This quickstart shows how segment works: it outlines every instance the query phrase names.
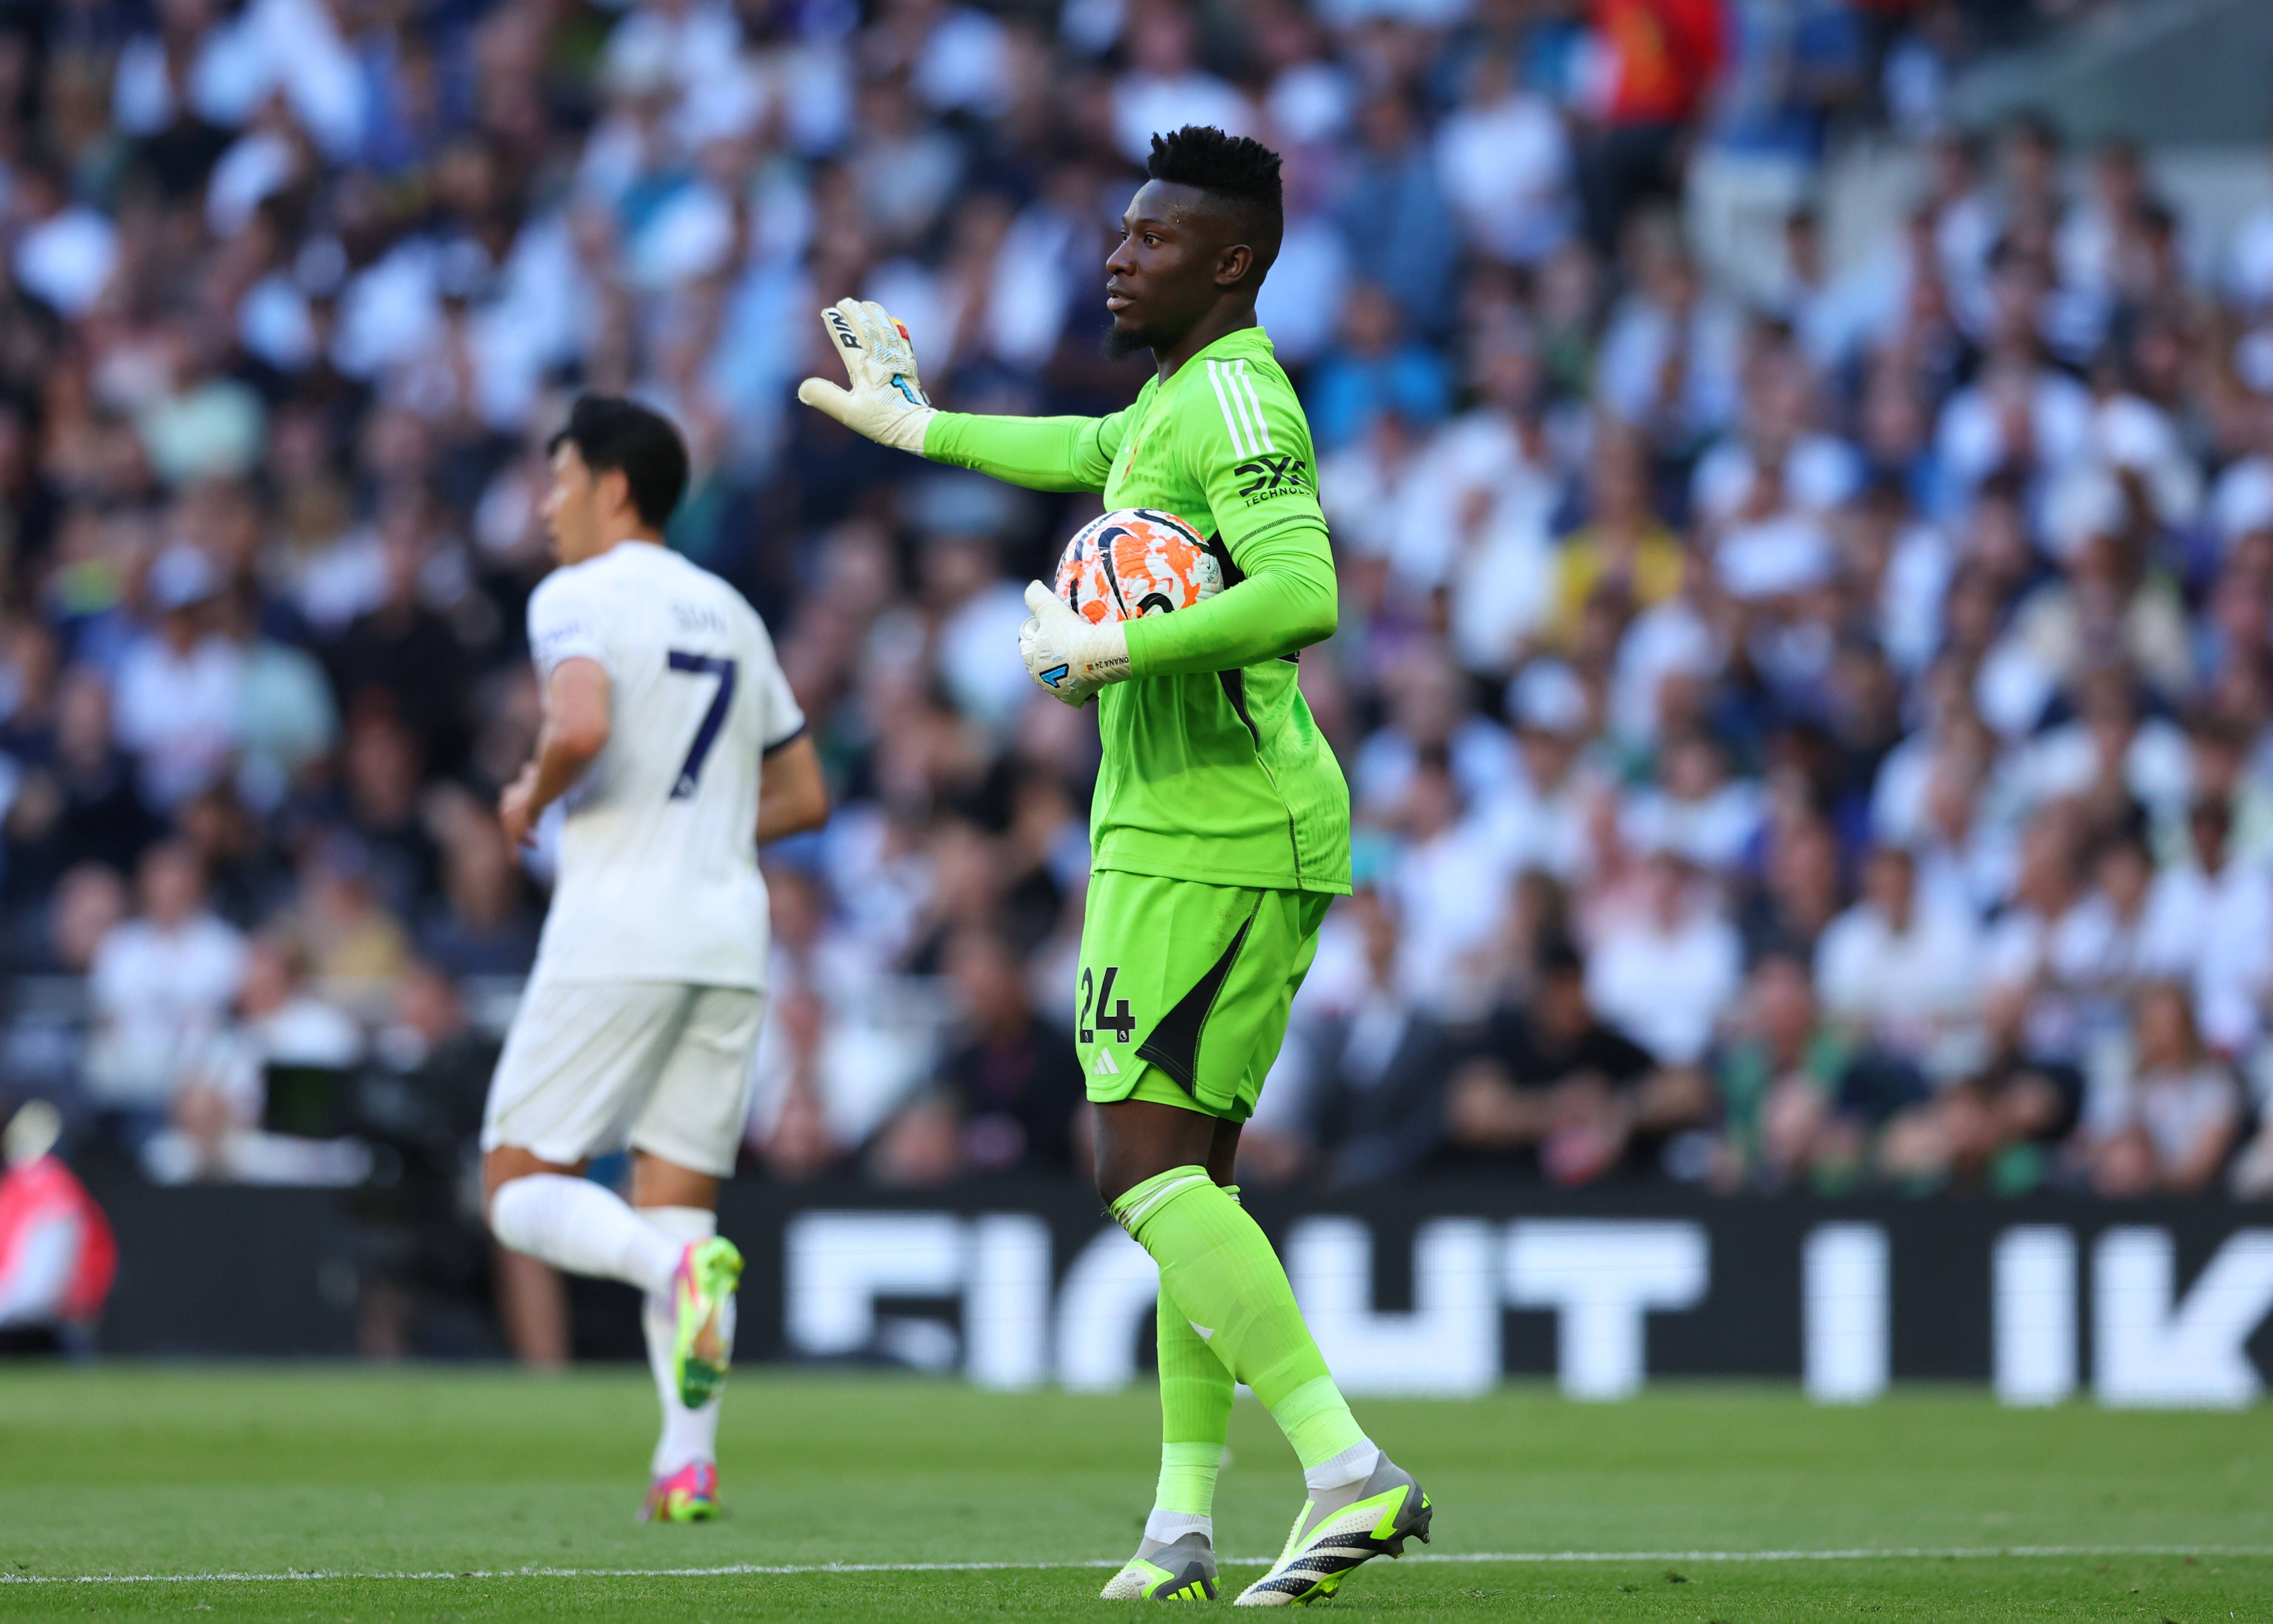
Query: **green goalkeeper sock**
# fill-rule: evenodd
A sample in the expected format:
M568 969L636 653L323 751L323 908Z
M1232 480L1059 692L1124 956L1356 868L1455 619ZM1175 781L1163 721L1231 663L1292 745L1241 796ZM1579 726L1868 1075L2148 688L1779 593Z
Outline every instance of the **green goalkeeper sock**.
M1212 1516L1212 1495L1228 1430L1235 1383L1229 1371L1164 1291L1159 1292L1157 1307L1157 1356L1163 1428L1161 1464L1153 1511L1203 1526ZM1234 1186L1226 1193L1237 1197Z
M1159 1265L1162 1296L1233 1376L1246 1382L1278 1421L1307 1471L1367 1442L1338 1390L1295 1304L1285 1271L1264 1233L1237 1201L1197 1165L1174 1168L1129 1190L1114 1205L1114 1216ZM1164 1418L1168 1383L1163 1357Z

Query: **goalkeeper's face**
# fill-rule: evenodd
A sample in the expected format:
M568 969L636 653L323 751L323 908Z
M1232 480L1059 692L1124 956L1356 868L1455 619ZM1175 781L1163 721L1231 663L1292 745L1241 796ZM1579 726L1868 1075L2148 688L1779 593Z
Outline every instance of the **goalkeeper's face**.
M1197 188L1152 179L1138 191L1123 215L1121 237L1107 259L1106 304L1113 322L1105 346L1117 358L1140 350L1173 349L1227 294L1238 290L1255 259L1227 215Z

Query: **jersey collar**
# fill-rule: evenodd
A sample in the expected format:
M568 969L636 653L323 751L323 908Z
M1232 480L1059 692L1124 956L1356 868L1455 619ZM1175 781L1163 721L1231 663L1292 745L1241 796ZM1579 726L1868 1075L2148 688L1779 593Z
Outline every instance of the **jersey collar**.
M1266 329L1259 323L1252 327L1235 330L1219 338L1189 357L1173 377L1162 382L1163 387L1174 385L1189 375L1204 371L1202 364L1206 359L1227 359L1240 356L1273 356L1274 349Z

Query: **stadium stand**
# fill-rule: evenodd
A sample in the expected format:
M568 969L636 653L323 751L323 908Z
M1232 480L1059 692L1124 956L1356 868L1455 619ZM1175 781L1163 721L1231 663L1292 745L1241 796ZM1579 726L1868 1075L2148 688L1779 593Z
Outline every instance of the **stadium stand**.
M837 1172L919 1186L1007 1168L1069 1168L1084 1142L1066 1049L1094 727L1033 692L1013 655L1020 592L1095 503L1028 497L878 450L791 399L821 357L816 308L856 289L906 321L942 404L1031 413L1111 410L1143 376L1098 354L1102 254L1150 131L1195 120L1257 134L1286 152L1290 222L1262 312L1311 410L1345 591L1339 635L1302 667L1356 801L1360 894L1335 912L1247 1153L1258 1185L1309 1170L1355 1184L1452 1164L1522 1182L1674 1181L1709 1189L2273 1193L2273 1137L2256 1137L2273 1057L2273 213L2189 215L2127 142L2071 154L2047 119L1957 128L1943 101L1972 51L2025 34L2031 7L1932 0L1069 1L1055 7L836 0L70 0L0 10L0 901L8 976L0 1102L53 1099L79 1148L158 1180L363 1184L377 1151L444 1177L483 1079L466 1046L500 1028L542 920L544 858L518 862L489 811L535 733L522 607L544 570L542 444L577 388L634 393L686 425L698 465L671 543L738 583L769 620L838 793L833 825L773 853L776 987L747 1154L780 1181ZM1825 180L1849 149L1894 150L1920 178L1860 249ZM414 1121L381 1128L324 1094L326 1078L429 1079ZM883 639L926 650L914 665L864 658Z

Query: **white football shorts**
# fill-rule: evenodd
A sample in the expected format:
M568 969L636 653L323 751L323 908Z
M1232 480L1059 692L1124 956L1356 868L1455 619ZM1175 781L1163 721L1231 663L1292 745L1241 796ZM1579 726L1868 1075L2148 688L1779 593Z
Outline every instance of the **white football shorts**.
M753 1064L766 996L753 989L665 982L532 981L513 1019L489 1093L481 1141L484 1152L504 1145L526 1149L546 1162L566 1165L629 1146L690 1169L725 1177L734 1169L749 1107Z

